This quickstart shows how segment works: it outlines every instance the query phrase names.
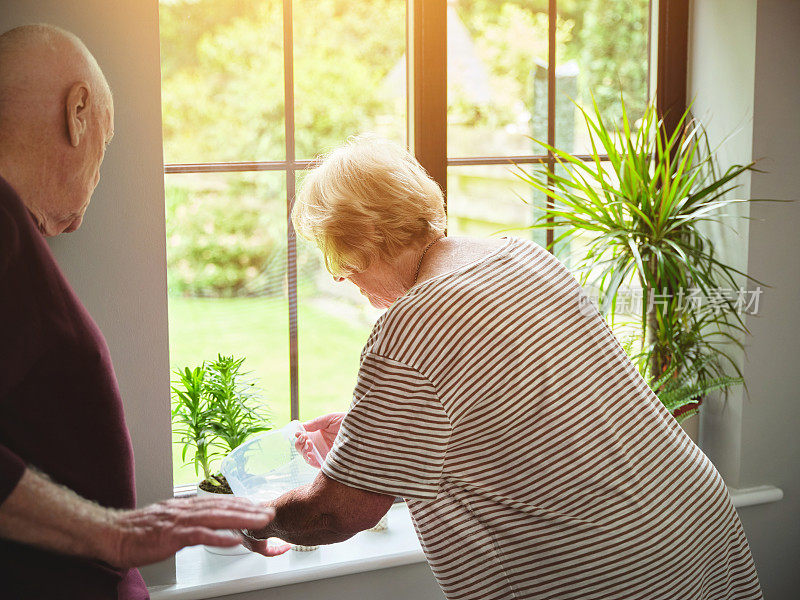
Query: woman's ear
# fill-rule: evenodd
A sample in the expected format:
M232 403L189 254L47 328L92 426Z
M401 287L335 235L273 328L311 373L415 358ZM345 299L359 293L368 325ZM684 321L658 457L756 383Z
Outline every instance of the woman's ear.
M82 81L76 83L71 86L67 95L66 106L66 111L67 129L70 143L73 147L77 147L80 143L87 131L90 105L91 101L90 94L90 89L88 83Z

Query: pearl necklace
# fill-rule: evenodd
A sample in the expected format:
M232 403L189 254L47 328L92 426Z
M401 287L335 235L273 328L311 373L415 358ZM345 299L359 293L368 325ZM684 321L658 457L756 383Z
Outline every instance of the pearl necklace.
M430 248L444 237L444 236L435 239L426 246L421 255L417 265L413 282L411 287L413 287L417 282L422 263L425 256L427 252Z

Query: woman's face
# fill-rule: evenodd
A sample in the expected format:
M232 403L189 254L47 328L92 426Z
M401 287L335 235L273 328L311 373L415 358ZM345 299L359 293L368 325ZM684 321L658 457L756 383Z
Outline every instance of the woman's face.
M355 284L369 301L374 308L387 309L400 297L407 291L407 287L402 284L400 275L393 266L380 260L375 260L366 270L344 277L335 277L335 280L340 282L346 279Z

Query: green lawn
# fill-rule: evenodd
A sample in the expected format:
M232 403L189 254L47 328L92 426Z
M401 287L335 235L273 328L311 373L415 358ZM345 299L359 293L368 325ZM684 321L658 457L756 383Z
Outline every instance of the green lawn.
M172 369L198 365L205 359L215 358L218 353L246 356L245 365L255 376L274 425L281 426L289 421L289 358L287 302L285 298L248 298L214 299L169 297L170 360ZM300 398L301 418L306 419L329 412L345 410L349 405L356 377L360 352L369 334L369 325L339 317L333 309L324 309L308 302L300 303L298 317L300 372ZM180 445L175 444L173 454L175 485L198 481L193 468L182 466Z

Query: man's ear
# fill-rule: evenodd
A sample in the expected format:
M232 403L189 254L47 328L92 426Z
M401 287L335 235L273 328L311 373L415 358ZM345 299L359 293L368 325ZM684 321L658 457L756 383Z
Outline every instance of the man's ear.
M70 143L74 147L78 146L86 133L88 126L89 111L91 104L91 98L90 89L88 83L82 81L73 84L70 88L67 96L66 105L66 113L67 127Z

